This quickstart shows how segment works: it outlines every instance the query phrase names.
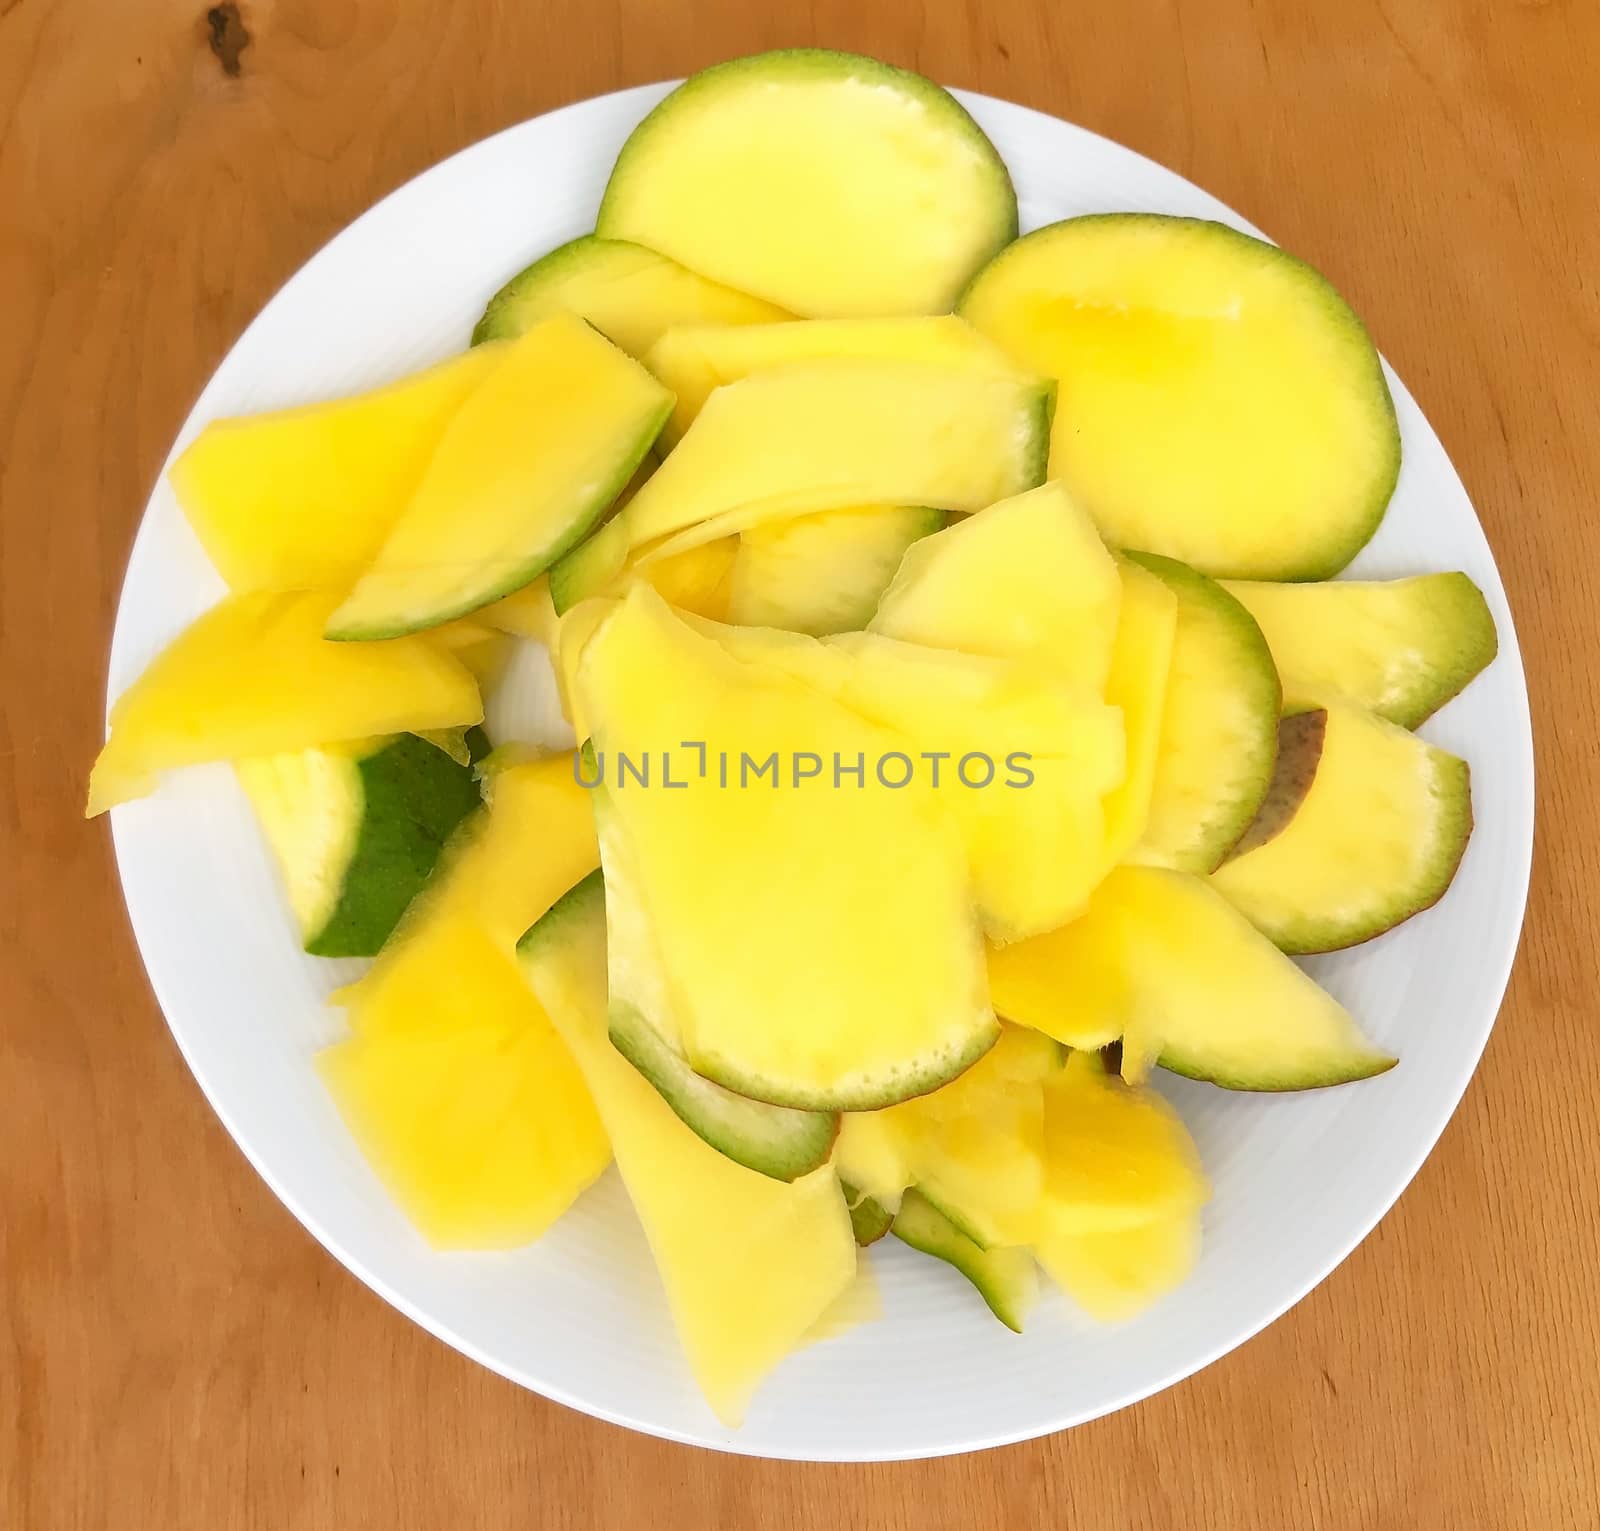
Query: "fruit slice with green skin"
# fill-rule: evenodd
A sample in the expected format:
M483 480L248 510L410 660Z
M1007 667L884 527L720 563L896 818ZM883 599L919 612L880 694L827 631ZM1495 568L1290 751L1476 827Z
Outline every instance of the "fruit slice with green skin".
M679 1335L700 1388L724 1424L738 1424L760 1379L800 1343L856 1276L856 1249L848 1214L831 1165L790 1184L756 1173L717 1152L687 1128L652 1087L612 1045L608 1037L606 923L603 880L591 876L556 903L526 934L518 947L524 974L581 1068L613 1146L619 1170L651 1246Z
M336 640L371 640L432 627L497 600L533 580L586 534L631 478L670 412L671 396L638 364L572 314L559 314L542 321L509 345L499 367L463 404L445 431L415 491L379 551L328 624L327 636Z
M90 774L87 817L151 791L160 772L195 764L281 753L380 735L479 724L483 706L474 677L446 648L424 636L360 648L323 642L322 627L338 593L256 594L225 598L182 632L119 697L110 710L110 735Z
M680 325L703 324L736 326L787 319L785 310L701 276L653 250L627 241L586 235L557 247L510 279L489 302L471 337L474 348L487 341L514 339L553 313L570 312L585 320L628 354L641 359L663 333Z
M704 1077L756 1099L811 1110L870 1108L926 1091L970 1066L995 1040L961 836L937 795L920 783L889 790L869 770L863 787L838 790L820 773L801 775L800 758L818 746L875 762L904 740L777 671L741 663L682 622L648 586L636 585L584 644L576 668L573 701L605 770L615 827L630 859L672 1000L641 1003L650 1023ZM656 788L628 785L619 756L638 765L648 757ZM717 780L724 755L732 767L727 788ZM664 789L663 758L681 789ZM699 745L681 745L689 718Z
M944 527L945 512L914 507L848 507L751 527L739 537L730 585L726 619L738 625L775 628L817 636L863 629L869 623L908 546Z
M1235 910L1206 880L1160 868L1123 866L1100 884L1084 917L1047 935L990 953L991 986L999 1013L1074 1046L1099 1045L1116 1037L1156 1056L1167 1069L1234 1089L1272 1091L1328 1086L1383 1073L1397 1061L1368 1040L1349 1014Z
M858 1247L867 1247L878 1241L890 1232L895 1215L881 1203L845 1182L840 1182L849 1212L854 1237Z
M1319 708L1288 714L1279 721L1277 750L1272 779L1258 812L1230 853L1230 862L1270 842L1293 821L1316 777L1327 734L1328 711Z
M595 229L600 236L635 240L719 281L810 317L946 313L973 273L1017 234L1016 198L1004 164L988 139L953 97L923 77L857 54L797 48L739 58L699 72L662 101L635 129L618 156L600 206Z
M1037 1276L1033 1256L1026 1248L1008 1247L985 1249L966 1236L932 1201L915 1189L907 1191L894 1218L893 1233L913 1248L949 1263L970 1281L995 1316L1011 1330L1021 1334L1026 1314L1037 1299Z
M1414 728L1459 692L1497 656L1498 642L1492 617L1478 587L1463 573L1439 573L1389 581L1341 581L1317 584L1283 584L1232 580L1224 587L1250 611L1266 636L1288 697L1303 704L1345 700L1404 728Z
M981 654L1034 659L1056 665L1097 692L1106 684L1122 591L1117 568L1091 523L1060 483L1050 483L988 507L911 547L883 597L870 629L911 643Z
M1119 565L1122 595L1105 692L1107 702L1122 709L1127 763L1124 780L1104 798L1106 865L1120 864L1142 839L1148 826L1177 624L1177 597L1161 580L1144 568L1125 560Z
M660 538L654 557L772 520L860 504L919 506L971 512L1039 483L1043 477L1053 396L1049 385L1018 378L975 374L940 366L860 358L800 363L759 373L714 391L682 440L624 510L630 550Z
M1219 864L1252 821L1272 781L1281 698L1279 679L1265 640L1247 611L1214 581L1170 559L1133 553L1130 558L1160 578L1177 596L1177 623L1146 827L1138 859L1187 871L1207 873Z
M178 502L215 566L234 592L347 588L375 556L417 485L440 438L462 402L499 367L507 348L491 345L360 395L257 415L213 421L176 461L169 476Z
M478 785L469 764L458 764L430 743L409 734L364 745L327 747L238 761L236 771L278 863L306 952L331 957L375 955L430 875L444 845L461 820L481 803ZM480 752L488 753L481 730L471 730Z
M1213 876L1211 884L1285 952L1308 953L1340 949L1368 940L1439 901L1453 879L1473 827L1467 763L1391 724L1345 704L1330 703L1305 792L1298 806L1276 834L1224 864ZM1294 751L1279 777L1305 776Z
M743 326L690 326L666 332L644 358L646 366L677 396L673 414L662 434L667 447L683 436L713 390L768 368L800 362L858 357L941 365L1000 376L1017 376L1017 368L1005 353L958 317L947 314L924 318L791 321L787 323Z
M551 600L556 615L562 616L586 599L621 596L633 578L650 584L672 605L715 620L726 620L729 608L734 567L739 549L737 537L720 537L652 562L628 550L629 527L619 514L551 568L550 575Z
M1294 256L1214 222L1141 214L1078 217L1042 228L1009 246L976 278L960 302L960 313L1031 371L1058 379L1061 392L1049 470L1068 484L1113 546L1160 552L1218 577L1324 580L1342 568L1377 530L1398 476L1401 439L1378 355L1360 322L1326 280Z
M1055 1231L1042 1235L1033 1252L1048 1276L1087 1314L1101 1323L1124 1323L1179 1286L1191 1274L1199 1258L1201 1235L1200 1214L1192 1211L1122 1229L1083 1233Z

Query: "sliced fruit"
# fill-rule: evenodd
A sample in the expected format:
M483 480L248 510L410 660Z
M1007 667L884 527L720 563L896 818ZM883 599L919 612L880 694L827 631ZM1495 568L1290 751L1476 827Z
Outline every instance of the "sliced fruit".
M577 665L574 702L604 768L618 841L627 847L675 1013L662 1014L662 996L615 994L636 1004L697 1073L757 1099L813 1110L869 1108L925 1091L966 1068L993 1043L997 1027L990 1012L961 836L934 793L918 782L891 790L869 768L861 785L835 786L815 746L874 761L903 748L904 740L777 671L742 664L688 626L648 587L637 584L584 645ZM654 775L654 789L627 777L625 762ZM699 738L683 744L688 718Z
M1176 1288L1192 1273L1200 1252L1201 1224L1198 1212L1182 1212L1162 1220L1123 1229L1084 1233L1053 1232L1041 1237L1033 1252L1048 1276L1091 1317L1103 1323L1124 1323Z
M739 547L739 539L727 537L700 544L673 555L641 565L637 575L656 590L669 605L682 611L717 621L727 620Z
M507 348L492 345L361 395L256 415L209 423L174 464L169 477L177 500L215 566L234 592L347 588L375 556L420 480L437 443L464 400L499 367Z
M863 629L868 625L908 546L944 527L946 513L921 507L852 507L753 526L739 536L729 589L726 619L739 625L775 628L818 636Z
M1281 697L1278 676L1264 638L1247 611L1214 581L1175 561L1146 554L1131 554L1132 559L1160 578L1177 597L1177 618L1159 744L1140 859L1192 872L1208 872L1217 866L1247 828L1263 801L1272 779Z
M981 654L1027 658L1055 664L1098 693L1107 679L1121 598L1118 570L1091 523L1060 483L1050 483L982 510L910 548L881 602L871 630L914 643Z
M559 562L549 574L553 610L562 617L585 599L620 596L634 578L652 585L672 606L715 620L727 619L739 542L735 536L717 538L651 562L642 557L649 548L631 554L628 547L629 528L620 515L611 520Z
M895 1235L910 1246L952 1265L971 1282L995 1316L1011 1330L1021 1334L1026 1314L1037 1299L1037 1275L1032 1254L1026 1248L1008 1247L985 1249L970 1239L924 1195L915 1189L907 1191L892 1224Z
M375 955L430 875L444 845L461 820L481 803L473 771L416 736L405 735L364 744L322 747L238 761L235 768L278 863L306 952L331 957Z
M854 1237L858 1247L868 1247L888 1234L894 1221L894 1214L880 1202L844 1182L840 1182L849 1212Z
M555 638L557 615L553 606L548 575L541 575L525 587L480 610L476 615L486 624L505 634L531 639L553 650Z
M229 597L201 616L162 652L110 708L110 735L90 774L87 817L151 791L160 772L200 763L274 754L380 735L479 723L483 715L477 684L467 669L439 644L420 636L359 648L324 642L321 629L338 594L257 594Z
M1232 862L1272 840L1293 821L1315 779L1326 738L1328 715L1324 708L1286 714L1279 722L1277 748L1272 779L1256 815L1229 854Z
M1368 1040L1348 1013L1259 932L1203 879L1159 868L1127 866L1114 870L1094 893L1087 915L1055 932L990 953L991 982L997 1009L1010 1020L1036 1028L1074 1047L1098 1046L1119 1036L1158 1056L1164 1068L1236 1089L1276 1091L1331 1085L1383 1073L1397 1061Z
M942 365L1001 376L1016 376L1017 368L1005 353L958 317L946 314L921 318L793 321L788 323L738 326L698 325L672 330L663 335L644 358L646 366L677 396L673 414L662 434L668 447L684 434L714 389L772 367L802 362L856 357Z
M1414 728L1464 688L1498 653L1495 625L1481 592L1464 573L1439 573L1389 581L1341 581L1317 584L1282 584L1230 580L1225 588L1251 612L1265 635L1282 678L1286 695L1304 705L1337 699L1362 707L1404 728Z
M560 618L583 600L619 593L630 562L632 529L621 512L607 520L554 564L549 571L548 579L553 610Z
M793 49L736 59L700 72L666 98L637 126L617 158L596 219L599 236L635 240L719 281L810 317L946 312L975 270L1017 234L1016 202L1009 176L993 145L953 97L923 77L862 56L817 49Z
M1319 273L1283 251L1217 223L1145 214L1111 214L1076 218L1047 226L1010 245L972 282L959 311L1025 367L1059 380L1061 395L1049 470L1071 487L1113 546L1161 553L1219 577L1305 580L1324 579L1339 571L1370 538L1383 516L1399 472L1400 442L1393 406L1376 350L1353 312Z
M562 313L542 321L509 345L499 366L462 406L445 431L416 489L370 565L330 620L327 635L335 640L371 640L431 627L493 602L528 583L583 537L632 477L671 409L671 396L642 368L580 320Z
M683 439L620 515L628 524L630 548L665 537L653 557L768 521L850 506L881 504L973 511L1042 481L1052 401L1050 386L1021 378L974 374L946 367L884 360L850 359L801 363L756 374L714 392Z
M1146 569L1125 560L1119 565L1122 595L1105 692L1107 702L1121 709L1125 736L1125 772L1123 781L1109 792L1104 800L1106 865L1119 864L1143 838L1148 827L1177 622L1177 598L1171 589Z
M1305 953L1341 949L1371 938L1438 902L1452 881L1473 827L1468 764L1392 724L1345 704L1331 703L1307 773L1302 757L1311 750L1292 748L1280 777L1287 796L1309 774L1309 786L1280 829L1219 868L1212 885L1283 951Z
M557 247L510 279L489 302L472 335L472 345L519 337L536 323L556 313L569 312L587 321L627 354L640 359L665 331L680 325L702 324L738 326L787 319L785 310L701 276L653 250L627 241L586 235Z
M603 880L592 875L555 904L527 933L518 947L525 976L578 1061L612 1142L619 1169L654 1254L677 1329L697 1381L711 1406L726 1424L737 1424L761 1379L800 1342L855 1278L856 1256L850 1221L831 1166L788 1184L754 1172L718 1153L690 1130L608 1040L606 927Z

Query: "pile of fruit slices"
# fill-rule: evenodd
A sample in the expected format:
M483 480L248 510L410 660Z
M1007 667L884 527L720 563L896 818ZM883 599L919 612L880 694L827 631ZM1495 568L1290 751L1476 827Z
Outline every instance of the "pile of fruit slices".
M351 1031L318 1065L371 1163L420 1232L439 1248L503 1248L538 1238L614 1159L649 1238L693 1372L721 1418L738 1420L762 1376L826 1322L857 1277L857 1248L889 1233L961 1271L1003 1324L1021 1330L1041 1268L1092 1317L1129 1318L1191 1270L1208 1189L1193 1142L1146 1076L1158 1066L1238 1090L1292 1090L1371 1077L1396 1061L1286 955L1349 947L1432 905L1448 888L1472 825L1467 766L1410 732L1495 657L1495 632L1482 596L1463 574L1328 583L1373 533L1397 479L1400 439L1378 356L1349 307L1302 262L1217 224L1133 213L1074 218L1018 238L1014 191L996 151L954 99L924 79L857 56L801 50L728 62L689 80L641 123L618 158L592 233L537 260L492 298L464 354L366 395L208 425L171 472L179 504L234 593L183 633L118 700L88 794L91 814L144 793L170 768L231 760L276 853L306 951L376 960L339 996ZM544 643L579 750L547 756L482 734L483 700L514 644Z

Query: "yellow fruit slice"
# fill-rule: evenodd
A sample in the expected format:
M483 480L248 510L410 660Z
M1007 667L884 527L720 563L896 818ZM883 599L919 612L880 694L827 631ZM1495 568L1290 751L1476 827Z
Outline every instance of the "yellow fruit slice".
M87 817L151 791L160 772L200 763L275 754L383 734L472 725L483 718L477 683L467 669L439 644L419 636L357 648L323 641L321 629L338 594L254 594L227 598L198 619L164 650L110 708L110 736L90 773Z
M636 471L671 408L671 397L644 369L575 316L559 314L541 322L508 346L500 364L453 417L415 490L372 562L328 623L329 638L369 641L437 625L497 600L528 583L583 537Z
M627 845L677 1013L661 1014L649 995L623 995L696 1071L724 1086L775 1104L822 1111L882 1104L923 1091L965 1069L995 1038L960 834L932 791L916 783L897 790L881 785L873 765L905 742L780 672L743 664L685 625L649 587L636 585L585 644L577 664L574 704L598 753L619 838ZM866 762L863 783L836 786L820 751ZM639 772L653 772L654 788L640 783Z
M603 881L594 875L562 899L526 936L519 947L523 971L580 1065L610 1136L620 1172L648 1239L688 1361L708 1402L725 1424L739 1423L759 1382L804 1340L855 1279L856 1255L848 1213L831 1165L788 1184L733 1163L696 1136L610 1043L607 1032L607 967Z
M1130 1228L1087 1233L1054 1232L1041 1237L1033 1252L1048 1276L1090 1316L1103 1323L1126 1322L1178 1287L1192 1273L1200 1254L1201 1226L1198 1212L1186 1212Z
M548 577L541 575L525 587L480 610L474 615L485 624L503 633L531 639L549 648L554 646L557 617L552 601Z
M638 125L619 154L596 218L599 236L636 240L722 282L811 317L946 312L975 270L1017 234L1016 199L1006 170L992 144L952 96L921 76L855 54L795 48L737 59L700 72L666 98Z
M1025 1317L1037 1298L1037 1273L1033 1256L1025 1247L987 1247L969 1237L935 1201L917 1189L908 1190L893 1221L893 1231L899 1240L956 1268L971 1282L995 1316L1014 1332L1022 1333Z
M1000 376L1016 376L1017 368L1005 353L957 316L940 316L896 319L810 320L758 325L693 325L667 331L644 357L645 365L677 396L673 414L662 434L668 447L684 434L714 390L767 368L800 362L856 357L940 365Z
M1400 435L1378 355L1356 316L1319 273L1279 249L1213 222L1139 214L1085 216L1050 225L1010 245L973 282L961 301L961 313L1024 366L1061 383L1050 475L1064 479L1115 547L1164 554L1215 576L1300 580L1326 579L1344 566L1375 532L1392 493L1400 463Z
M556 248L510 279L489 302L473 333L473 344L516 338L542 319L566 311L583 318L629 355L640 359L665 331L677 326L703 323L728 326L766 323L787 318L785 310L696 274L653 250L627 241L586 235Z
M219 420L208 424L172 467L170 478L177 500L215 566L234 592L347 588L376 554L415 488L448 423L466 398L496 370L506 348L490 345L368 393L257 415Z

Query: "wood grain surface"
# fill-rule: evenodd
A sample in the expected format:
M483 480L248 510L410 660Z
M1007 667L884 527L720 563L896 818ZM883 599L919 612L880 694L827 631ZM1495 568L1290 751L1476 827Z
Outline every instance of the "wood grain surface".
M243 0L208 12L202 0L0 0L0 1468L0 1525L8 1531L375 1527L796 1528L1117 1527L1558 1528L1600 1525L1597 975L1596 655L1600 634L1600 9L1595 0L1001 0L763 5L751 0ZM1351 298L1441 434L1478 505L1509 587L1528 663L1539 752L1539 840L1527 933L1506 1008L1465 1102L1417 1181L1374 1235L1290 1316L1194 1379L1107 1420L1031 1445L923 1465L823 1468L728 1459L632 1436L519 1391L424 1335L325 1256L245 1164L191 1082L152 998L126 925L104 824L80 820L85 774L101 732L105 655L122 568L153 476L196 393L253 313L328 236L415 171L501 127L569 101L764 47L814 42L858 49L1079 121L1192 176L1324 269Z

